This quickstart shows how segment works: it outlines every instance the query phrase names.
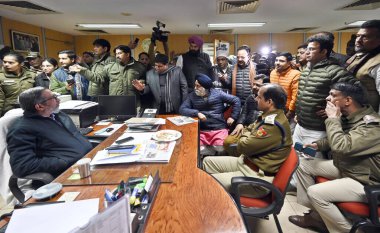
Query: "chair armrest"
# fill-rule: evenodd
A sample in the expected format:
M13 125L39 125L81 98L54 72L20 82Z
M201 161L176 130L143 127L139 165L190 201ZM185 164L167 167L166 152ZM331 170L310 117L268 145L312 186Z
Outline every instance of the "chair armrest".
M263 217L272 213L279 214L284 203L284 197L280 190L271 183L264 180L258 178L248 177L233 177L231 180L231 193L236 203L243 213L253 216ZM246 208L241 206L240 199L241 195L239 189L240 185L246 185L257 186L266 188L270 190L272 195L272 203L268 206L264 208L259 209L255 208Z
M54 178L51 174L47 173L36 173L23 177L18 177L14 175L12 175L9 179L8 185L10 189L10 190L17 200L21 203L25 202L25 196L18 184L18 179L25 179L29 180L38 181L43 184L47 184L54 180Z
M370 219L372 222L374 224L378 226L380 225L378 211L379 206L380 190L380 185L367 185L369 186L365 186L364 188L367 198L369 206L370 214Z

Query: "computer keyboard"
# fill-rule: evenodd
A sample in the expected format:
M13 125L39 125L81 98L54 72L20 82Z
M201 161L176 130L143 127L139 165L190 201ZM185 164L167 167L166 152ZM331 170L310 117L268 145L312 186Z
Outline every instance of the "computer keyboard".
M78 128L79 132L83 135L86 135L92 131L93 131L93 128Z

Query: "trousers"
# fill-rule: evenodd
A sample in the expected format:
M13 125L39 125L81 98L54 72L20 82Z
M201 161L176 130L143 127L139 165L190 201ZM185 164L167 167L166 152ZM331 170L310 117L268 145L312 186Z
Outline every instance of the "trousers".
M341 176L340 172L333 164L333 160L318 159L320 158L310 159L301 158L299 167L296 172L296 176L298 181L297 186L297 202L300 204L315 210L320 214L330 233L337 232L349 232L352 226L350 220L345 217L334 203L337 202L367 202L364 190L364 186L359 182L351 178ZM333 180L323 183L315 184L315 176L321 176Z
M261 172L254 171L248 166L244 162L244 154L239 157L223 156L209 156L204 158L203 163L203 169L210 174L221 183L222 186L228 191L230 191L231 183L231 178L239 176L254 177L262 179L272 183L274 177L266 176ZM244 186L241 190L244 196L253 197L261 197L269 193L267 189L260 187Z

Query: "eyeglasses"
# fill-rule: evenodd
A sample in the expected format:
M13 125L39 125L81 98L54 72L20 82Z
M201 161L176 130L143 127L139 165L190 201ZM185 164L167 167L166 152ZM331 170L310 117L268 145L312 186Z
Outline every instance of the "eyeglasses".
M52 96L40 102L41 104L46 102L52 99L58 100L56 99L58 99L58 95L57 94L53 94Z

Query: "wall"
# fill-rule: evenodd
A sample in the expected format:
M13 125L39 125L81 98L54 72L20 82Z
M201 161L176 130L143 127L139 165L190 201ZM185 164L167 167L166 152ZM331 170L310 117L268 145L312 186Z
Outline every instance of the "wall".
M79 56L85 51L92 51L93 48L92 43L96 38L103 38L109 40L113 49L116 46L122 44L127 45L130 41L135 39L136 37L140 39L138 47L134 51L134 57L137 58L138 54L144 50L142 44L146 38L149 43L150 35L145 34L137 35L88 35L74 36L54 30L48 29L9 19L2 17L2 27L5 45L12 46L11 37L11 30L22 32L39 36L40 55L57 58L57 52L61 50L66 50L68 49L75 50ZM238 34L240 35L226 34L200 35L205 42L212 43L216 40L228 41L230 44L230 54L235 54L235 46L247 45L250 46L252 51L261 52L262 47L271 47L278 52L285 51L295 54L299 45L303 43L306 38L314 33L263 33L261 34ZM168 43L170 51L176 54L186 52L188 49L187 39L191 34L170 34ZM335 40L334 51L345 54L347 43L355 32L334 32ZM157 50L163 53L163 48L161 43L157 41Z
M75 49L74 45L74 37L71 35L53 30L47 29L33 25L17 21L2 17L2 26L4 41L4 45L12 47L11 34L12 30L24 33L31 34L35 35L39 37L39 42L40 52L41 56L47 57L52 57L57 58L57 52L61 50L65 50L69 49L73 50ZM23 54L26 55L26 53Z

